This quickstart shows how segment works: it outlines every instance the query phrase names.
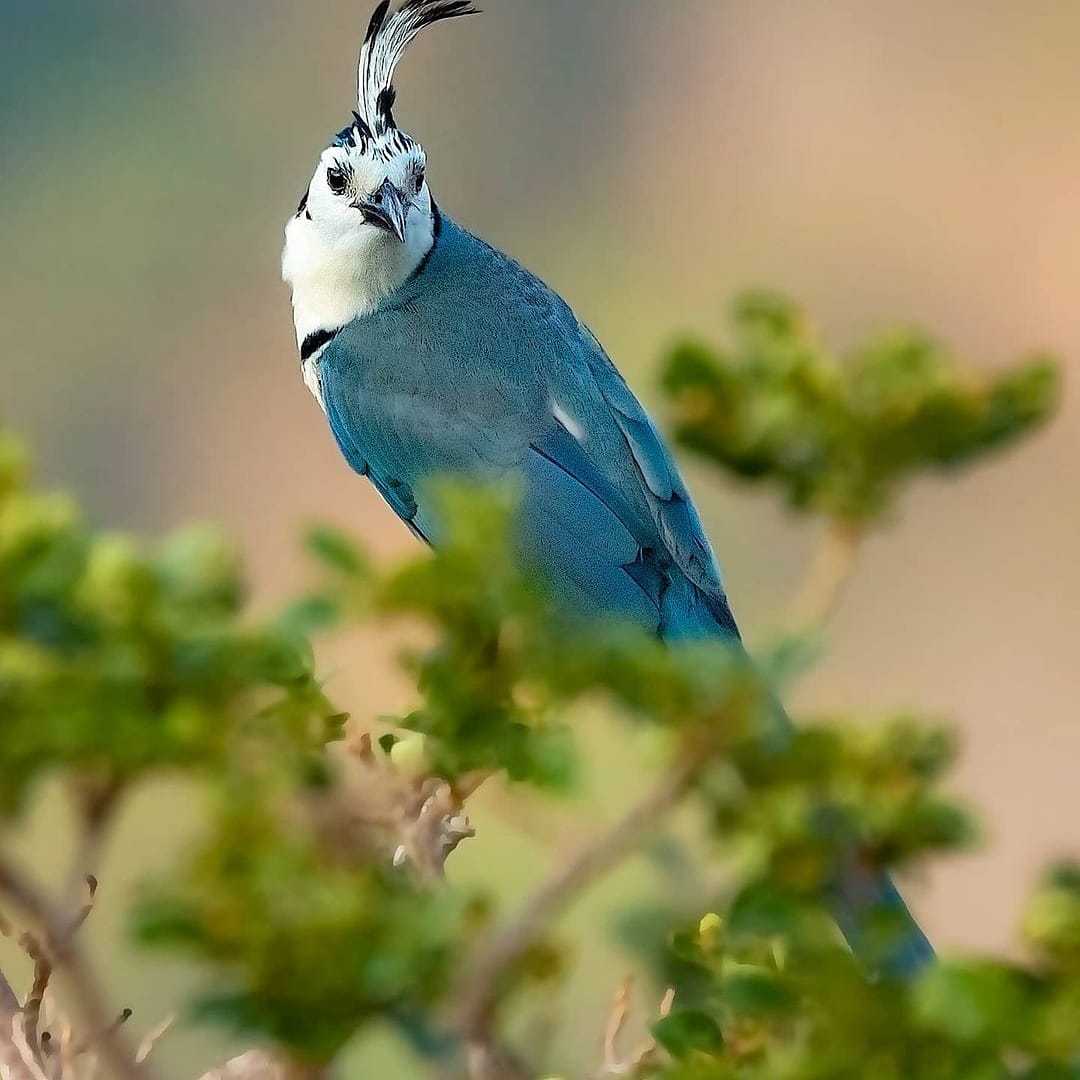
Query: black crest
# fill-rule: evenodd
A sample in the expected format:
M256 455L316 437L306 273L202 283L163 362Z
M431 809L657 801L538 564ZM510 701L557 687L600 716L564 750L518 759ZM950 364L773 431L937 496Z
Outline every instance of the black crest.
M480 13L469 0L407 0L393 14L389 14L390 0L382 0L372 15L361 51L359 64L357 128L363 138L395 128L393 109L395 97L392 81L395 68L408 47L423 29L441 21Z

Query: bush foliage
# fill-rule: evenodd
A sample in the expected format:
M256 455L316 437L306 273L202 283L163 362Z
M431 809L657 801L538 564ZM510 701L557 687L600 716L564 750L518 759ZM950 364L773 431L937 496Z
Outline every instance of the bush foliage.
M239 556L211 530L185 530L156 545L90 528L71 499L34 489L21 445L3 434L0 448L0 816L16 825L32 791L47 777L68 783L90 828L104 828L127 791L157 774L186 774L210 793L203 836L167 880L146 883L134 917L141 941L190 955L215 976L198 1013L251 1031L307 1076L333 1063L347 1042L374 1022L389 1022L443 1075L539 1077L550 1064L529 1061L509 1043L504 1012L561 964L550 920L603 870L645 844L656 819L677 804L694 805L708 824L710 859L727 866L726 884L695 914L678 905L646 917L642 956L667 999L646 1046L620 1059L615 1016L600 1074L671 1080L1020 1077L1048 1080L1080 1074L1080 866L1058 866L1035 892L1023 928L1027 960L945 957L911 983L870 977L841 944L824 902L837 863L855 849L866 866L906 869L973 842L974 823L942 790L956 748L946 729L924 717L904 715L871 725L846 716L813 720L778 738L767 677L722 643L671 648L603 621L569 634L516 564L508 541L514 501L507 493L441 489L448 541L440 550L385 573L346 534L324 527L308 536L317 584L272 619L249 616ZM905 482L929 469L970 463L1044 423L1056 401L1056 369L1045 359L983 382L960 370L949 351L917 333L890 334L841 361L825 350L793 304L758 294L737 305L730 351L686 343L672 350L664 375L679 441L720 468L777 486L795 509L868 528L895 504ZM575 726L600 705L629 725L655 727L670 760L642 785L645 802L515 914L443 880L443 864L466 835L460 806L484 775L499 772L521 787L572 789L580 773ZM317 680L311 640L343 629L401 619L424 632L400 662L415 687L415 707L399 718L347 717ZM13 882L17 873L0 854L0 900L49 923ZM885 911L870 930L887 951L893 929Z

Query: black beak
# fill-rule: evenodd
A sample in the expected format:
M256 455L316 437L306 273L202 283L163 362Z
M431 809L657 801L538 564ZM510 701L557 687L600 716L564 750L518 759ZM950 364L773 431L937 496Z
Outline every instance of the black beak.
M407 218L411 204L404 196L389 180L385 180L371 201L359 201L354 204L362 213L366 222L386 231L400 242L404 242Z

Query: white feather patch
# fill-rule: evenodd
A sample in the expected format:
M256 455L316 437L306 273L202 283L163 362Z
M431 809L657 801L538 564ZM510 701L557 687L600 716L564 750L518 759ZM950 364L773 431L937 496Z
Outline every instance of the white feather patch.
M573 416L557 401L552 401L551 406L552 414L555 419L579 444L585 441L585 432L581 423Z
M302 363L302 376L307 387L324 413L327 413L321 385L321 379L319 369L319 360L326 347L325 345Z

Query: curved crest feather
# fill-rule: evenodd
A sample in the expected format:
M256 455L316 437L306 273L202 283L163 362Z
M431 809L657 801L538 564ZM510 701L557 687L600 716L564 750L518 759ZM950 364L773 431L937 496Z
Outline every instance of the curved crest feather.
M390 0L382 0L373 13L360 54L358 82L358 116L371 132L380 132L395 127L392 112L395 95L392 84L395 68L408 47L423 29L440 21L480 13L469 0L408 0L389 17Z

